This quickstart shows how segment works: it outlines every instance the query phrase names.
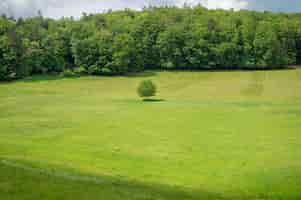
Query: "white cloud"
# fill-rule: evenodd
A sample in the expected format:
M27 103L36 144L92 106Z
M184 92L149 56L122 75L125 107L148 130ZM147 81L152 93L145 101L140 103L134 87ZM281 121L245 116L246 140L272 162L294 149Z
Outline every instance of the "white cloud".
M36 15L40 9L44 15L50 17L57 18L63 16L72 16L79 17L84 12L88 13L92 13L101 12L105 10L112 9L116 10L117 9L129 8L136 9L142 8L145 1L141 0L80 0L0 0L0 14L5 14L9 16L13 16L18 17L22 16L25 17Z
M248 6L248 2L245 0L208 0L205 5L207 7L210 9L222 8L225 9L230 9L232 8L236 10L243 9L247 8Z
M234 10L244 9L248 7L248 3L247 0L176 0L176 5L180 6L184 4L185 3L193 6L199 4L200 4L210 9L219 9L217 8L226 9L236 9Z

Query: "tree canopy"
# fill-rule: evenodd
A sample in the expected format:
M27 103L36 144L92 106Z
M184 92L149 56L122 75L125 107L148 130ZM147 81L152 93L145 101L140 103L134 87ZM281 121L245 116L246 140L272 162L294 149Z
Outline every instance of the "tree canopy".
M89 74L100 75L117 75L149 69L187 69L191 70L218 69L250 69L281 68L291 65L301 64L301 14L292 14L248 11L244 10L240 11L208 10L201 6L197 6L192 8L188 7L181 8L171 7L146 8L142 11L125 10L91 15L83 15L78 21L71 18L62 18L58 20L45 18L41 15L33 18L16 20L4 16L0 17L0 80L16 79L35 74L55 73L80 68Z

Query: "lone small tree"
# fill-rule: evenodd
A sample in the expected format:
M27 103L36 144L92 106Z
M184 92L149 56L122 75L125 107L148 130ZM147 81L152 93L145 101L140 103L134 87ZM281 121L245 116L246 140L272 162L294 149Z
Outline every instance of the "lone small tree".
M137 90L139 96L145 99L151 97L155 96L156 94L157 89L154 83L150 80L145 80L141 82Z

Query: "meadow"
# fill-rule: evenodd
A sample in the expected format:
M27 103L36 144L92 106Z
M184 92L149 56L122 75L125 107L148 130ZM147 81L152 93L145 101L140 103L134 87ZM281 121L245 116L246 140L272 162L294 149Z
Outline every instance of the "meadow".
M113 77L103 77L89 76L77 78L62 78L54 76L37 76L14 82L0 84L0 199L8 200L101 199L109 200L142 199L190 199L217 200L301 200L301 70L212 72L167 72L151 71L135 76ZM159 92L156 98L163 101L144 102L137 96L136 89L139 83L146 79L152 79L157 85Z

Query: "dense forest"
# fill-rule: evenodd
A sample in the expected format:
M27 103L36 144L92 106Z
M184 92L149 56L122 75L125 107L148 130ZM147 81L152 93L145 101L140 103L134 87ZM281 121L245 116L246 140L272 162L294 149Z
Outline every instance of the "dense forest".
M179 69L183 70L222 69L254 69L281 68L291 65L301 64L301 14L293 14L249 11L245 10L240 11L208 10L202 6L178 8L174 7L155 8L151 6L140 11L127 10L88 15L84 13L80 19L76 20L72 18L63 18L56 20L43 17L41 13L36 17L25 19L16 19L4 16L0 17L0 80L16 79L36 74L58 73L73 74L116 75L140 71L147 69Z

